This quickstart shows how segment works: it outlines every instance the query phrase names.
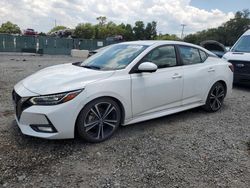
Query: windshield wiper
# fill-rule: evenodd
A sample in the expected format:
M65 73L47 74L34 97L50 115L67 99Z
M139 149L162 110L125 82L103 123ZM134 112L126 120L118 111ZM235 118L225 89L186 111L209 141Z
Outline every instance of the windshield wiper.
M91 65L82 65L82 67L90 69L100 70L102 68L97 66Z

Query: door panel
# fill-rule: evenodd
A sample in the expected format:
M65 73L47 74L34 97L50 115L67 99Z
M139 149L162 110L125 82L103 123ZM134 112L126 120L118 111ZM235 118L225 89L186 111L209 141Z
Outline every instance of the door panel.
M182 105L186 105L197 102L201 102L206 96L207 89L211 84L211 77L213 77L214 73L215 73L214 68L210 66L205 63L202 63L198 64L183 66L184 85L183 86L183 100Z
M183 76L182 67L178 66L174 67L159 69L154 73L145 73L131 74L132 86L131 92L132 94L132 108L134 116L138 116L170 108L176 107L181 105L182 94L183 80Z
M183 66L183 75L184 79L183 90L182 105L188 105L194 103L201 102L205 102L207 96L206 95L208 87L210 87L212 81L214 76L215 76L215 67L210 61L209 63L209 58L207 54L203 51L194 47L180 45L182 46L178 46L179 51Z

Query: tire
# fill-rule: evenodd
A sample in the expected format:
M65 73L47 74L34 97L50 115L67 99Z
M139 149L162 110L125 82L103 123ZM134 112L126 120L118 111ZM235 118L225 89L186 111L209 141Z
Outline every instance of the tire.
M207 97L206 103L203 107L206 111L211 112L216 112L221 109L221 108L223 104L224 99L226 95L226 89L221 82L216 82L212 87L209 92L208 96Z
M77 125L77 130L78 134L80 137L88 142L96 143L104 141L111 137L119 127L121 120L121 110L119 106L115 101L110 98L104 97L106 98L100 98L90 102L82 109L78 117L76 127Z

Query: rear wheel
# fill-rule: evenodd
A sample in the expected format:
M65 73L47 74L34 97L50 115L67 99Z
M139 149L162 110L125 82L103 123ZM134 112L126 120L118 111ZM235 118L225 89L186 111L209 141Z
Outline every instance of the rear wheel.
M205 110L209 112L215 112L221 109L224 99L226 95L226 90L222 83L218 82L214 84L210 90L210 91L207 98L206 103L204 107Z
M89 142L101 142L107 139L112 136L119 126L120 125L121 117L121 111L119 105L113 100L109 98L102 98L95 100L86 105L80 113L77 122L77 129L79 136Z

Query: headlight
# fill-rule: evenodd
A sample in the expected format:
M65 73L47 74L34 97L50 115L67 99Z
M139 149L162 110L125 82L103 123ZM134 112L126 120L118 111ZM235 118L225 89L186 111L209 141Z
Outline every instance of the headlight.
M40 96L31 98L30 101L32 104L37 105L55 105L59 104L64 103L73 99L83 90L77 90L75 91L66 92L62 93L49 95Z

